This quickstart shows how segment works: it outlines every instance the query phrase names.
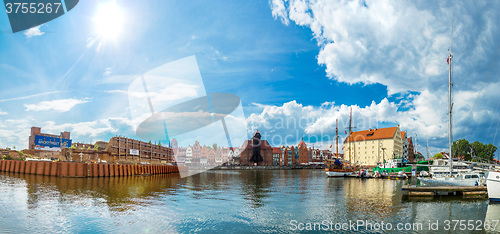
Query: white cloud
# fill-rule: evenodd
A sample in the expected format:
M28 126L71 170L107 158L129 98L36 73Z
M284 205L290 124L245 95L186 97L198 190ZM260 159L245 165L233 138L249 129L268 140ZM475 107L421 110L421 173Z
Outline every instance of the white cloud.
M110 76L112 73L112 69L113 68L109 67L107 68L106 68L104 73L103 74L104 77Z
M0 110L0 115L7 115L9 113L1 111Z
M60 100L45 101L35 104L24 104L25 108L26 106L26 111L47 111L52 110L61 112L65 112L70 110L76 105L89 102L89 99L58 99Z
M24 36L25 35L27 39L29 39L36 36L41 36L45 34L45 32L42 32L40 29L40 27L43 25L38 25L40 26L36 26L29 29L24 32Z
M455 27L454 44L456 56L455 71L459 71L469 67L474 63L485 59L487 54L485 47L495 47L499 29L493 26L500 18L496 13L497 3L479 4L460 2L448 7L433 2L397 1L365 1L361 0L349 1L319 0L315 1L295 0L271 0L270 5L274 17L280 19L286 24L291 21L298 25L309 27L321 48L317 58L320 65L325 65L327 74L331 79L350 84L361 83L368 84L379 83L387 86L389 95L409 90L418 91L435 88L440 81L446 77L447 70L446 59L451 40L451 12L455 11Z
M432 93L424 91L419 94L410 96L411 100L409 106L407 98L393 103L386 98L377 103L373 102L368 106L362 107L356 105L350 106L327 102L318 107L305 106L295 101L288 102L280 106L253 104L263 109L260 113L251 114L247 119L248 130L251 135L257 129L273 146L288 145L295 145L304 137L325 147L331 145L334 139L336 119L339 119L339 134L345 137L344 130L349 126L349 113L352 106L354 131L400 125L401 131L407 131L410 137L417 135L421 142L430 139L434 151L447 149L448 124L447 117L447 106L446 93ZM455 106L454 129L455 138L462 137L478 128L483 128L491 123L500 121L500 116L491 112L490 108L497 106L500 95L491 91L500 88L499 82L485 90L489 95L480 96L478 103L484 103L484 105L479 105L475 108L472 121L466 122L472 106L478 93L457 92L457 101L461 104ZM482 140L485 134L473 136ZM491 132L492 136L495 131ZM404 110L400 110L403 106Z

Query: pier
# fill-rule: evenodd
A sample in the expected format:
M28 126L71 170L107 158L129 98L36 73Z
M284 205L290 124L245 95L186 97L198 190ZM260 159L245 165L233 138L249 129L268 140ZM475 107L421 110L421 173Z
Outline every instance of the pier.
M426 187L412 186L406 185L401 188L404 196L413 197L427 197L440 196L438 195L445 196L459 196L476 198L479 197L487 197L487 186L440 186Z
M66 177L109 177L124 176L147 175L164 174L179 173L179 170L183 170L186 168L169 165L146 165L118 164L96 163L59 162L43 161L31 161L9 160L0 160L0 171L9 172L29 174Z

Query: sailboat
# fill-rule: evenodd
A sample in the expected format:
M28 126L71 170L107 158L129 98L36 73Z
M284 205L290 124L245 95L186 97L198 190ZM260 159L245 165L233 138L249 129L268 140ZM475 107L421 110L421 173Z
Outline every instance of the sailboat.
M448 98L448 104L449 110L448 114L449 120L449 163L448 161L449 171L448 169L449 174L444 174L440 176L435 176L432 178L419 178L420 182L425 185L430 186L474 186L483 185L484 175L474 171L463 172L459 172L455 173L453 165L452 150L452 109L453 105L452 98L452 71L453 49L453 19L452 21L452 31L451 50L447 58L449 75L448 90L449 97Z
M489 199L490 201L499 202L500 202L500 171L498 170L494 171L490 171L488 176L487 179L487 187Z
M350 161L347 161L339 159L338 148L338 118L336 121L336 154L337 158L333 161L327 162L327 165L325 169L325 174L329 177L343 177L348 176L353 174L356 169L357 168L350 165ZM352 109L351 110L349 128L350 133L352 133L351 131Z

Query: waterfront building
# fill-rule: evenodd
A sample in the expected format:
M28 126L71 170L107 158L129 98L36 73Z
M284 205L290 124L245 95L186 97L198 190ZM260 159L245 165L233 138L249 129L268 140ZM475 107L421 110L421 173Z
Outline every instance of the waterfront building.
M306 143L302 140L298 146L299 158L298 163L301 164L306 164L310 162L309 159L309 154Z
M321 150L322 152L322 161L329 160L333 159L333 155L331 151L329 150Z
M356 163L363 166L376 166L377 164L392 158L401 158L403 153L403 146L400 129L399 124L397 127L393 127L377 129L378 128L353 132L344 140L343 151L346 157L346 160L350 160L352 163Z
M227 161L227 157L225 157L223 148L221 147L217 147L215 151L215 164L217 165L221 165L222 163Z
M403 150L402 154L402 158L404 159L408 159L408 141L406 131L402 131L401 134Z
M173 139L172 139L170 143L170 147L171 147L174 153L174 155L176 155L178 151L178 142L175 138Z
M208 165L215 165L216 163L216 149L218 148L212 149L214 148L209 148L208 153L208 158L207 156L208 162L207 160Z
M160 144L147 143L145 142L128 138L115 136L111 138L108 144L108 154L112 157L114 162L121 161L125 162L142 161L149 161L147 162L155 161L163 163L168 163L173 162L173 152L171 148L165 147Z
M289 156L289 148L284 146L282 146L281 149L282 153L281 151L280 164L280 166L288 166L289 159L288 154Z
M273 150L267 140L260 139L260 134L258 130L254 135L251 140L247 140L242 144L240 152L241 152L240 157L240 164L246 166L252 165L265 166L273 166ZM252 156L258 156L254 154L257 153L262 157L262 161L258 160L260 158L257 158L258 162L252 161ZM254 153L254 149L257 151Z
M197 141L195 141L195 143L192 148L193 148L193 157L195 160L196 158L198 162L201 155L201 150L202 148L199 142Z
M273 166L279 166L280 164L281 148L279 147L273 147Z
M292 165L298 165L299 163L299 151L297 146L291 146L291 148L293 152Z
M190 165L191 164L193 163L193 148L190 146L188 146L185 151L186 152L185 155L185 163Z
M287 161L286 165L289 166L291 166L293 163L293 154L294 156L293 146L291 147L287 147Z
M410 137L411 138L407 138L408 144L408 160L411 162L415 162L415 156L413 142L412 138Z
M60 135L56 135L52 134L42 133L40 127L31 127L31 134L29 137L29 149L32 150L58 151L62 148L67 148L71 147L70 132L65 131L60 133Z

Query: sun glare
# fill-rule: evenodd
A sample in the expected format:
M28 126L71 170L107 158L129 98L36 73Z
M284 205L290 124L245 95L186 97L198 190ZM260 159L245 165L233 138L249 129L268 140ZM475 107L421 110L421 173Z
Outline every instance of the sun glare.
M95 28L97 33L102 40L108 40L115 41L123 32L125 21L125 15L118 5L113 2L110 2L99 6L97 12L95 19L94 17L95 24Z

